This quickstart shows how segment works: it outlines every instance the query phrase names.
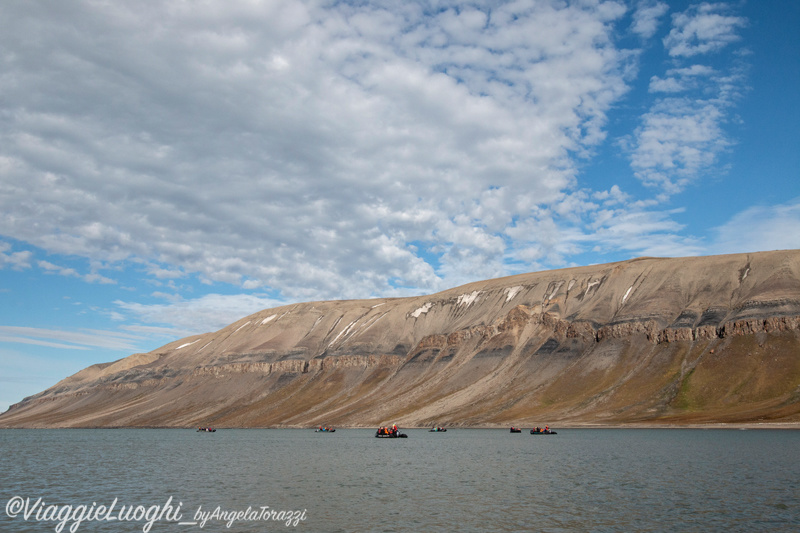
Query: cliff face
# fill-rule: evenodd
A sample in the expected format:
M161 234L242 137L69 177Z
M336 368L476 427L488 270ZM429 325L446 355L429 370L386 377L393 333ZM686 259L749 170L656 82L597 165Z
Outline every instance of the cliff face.
M92 366L17 404L0 416L0 427L189 426L205 425L246 427L335 425L370 426L395 422L402 426L444 424L453 426L594 423L800 422L800 250L750 254L674 259L644 258L618 263L520 275L474 283L426 297L304 303L261 311L218 331L177 341L147 354L136 354L113 363Z

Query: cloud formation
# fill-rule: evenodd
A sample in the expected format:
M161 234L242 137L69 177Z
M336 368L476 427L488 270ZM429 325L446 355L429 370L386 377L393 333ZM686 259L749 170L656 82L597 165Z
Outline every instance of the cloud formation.
M46 6L23 2L0 5L0 16L13 21L0 36L0 93L0 235L49 253L47 261L0 241L0 268L33 269L94 283L124 285L117 272L133 266L157 288L174 291L165 304L145 304L119 298L108 314L191 331L223 325L247 312L288 301L404 295L439 290L472 280L570 264L577 255L594 250L642 254L685 255L702 250L672 217L678 210L663 205L709 169L731 142L723 130L735 99L736 71L703 63L702 58L736 41L745 21L720 4L701 4L667 17L668 3L644 0L632 7L612 0L459 3L365 2L356 4L283 1L212 4L151 3L146 10L127 4L84 2ZM671 64L645 81L652 101L623 140L607 139L609 116L635 85L642 49L662 44ZM608 179L596 184L582 174L586 164L607 146L621 147L650 196L636 197ZM195 277L206 284L227 283L253 295L179 295L178 282ZM637 36L642 48L622 48L620 34ZM59 258L85 258L85 272L74 263Z
M444 4L434 10L419 4L315 4L290 2L232 2L220 10L212 5L153 4L144 12L125 5L82 3L50 9L24 2L2 8L15 22L4 36L3 92L7 97L0 137L5 178L0 186L0 232L54 253L82 256L101 262L142 261L152 270L180 268L208 279L252 288L279 287L288 298L339 297L389 293L400 287L435 289L464 280L503 274L504 231L515 218L529 219L538 206L556 205L574 184L577 170L572 156L603 141L607 109L627 90L622 73L626 56L613 46L612 29L626 9L617 2L586 2L573 6L544 2L471 7ZM436 267L422 254L436 255Z
M788 202L776 206L760 205L751 207L733 216L730 221L715 229L714 253L743 253L759 250L777 250L800 249L800 198L796 198Z
M13 343L30 344L55 348L73 350L85 350L91 348L103 348L113 350L130 350L135 349L136 342L142 338L135 335L112 331L99 331L95 330L79 331L70 331L28 327L0 326L0 341Z
M636 177L645 185L658 191L658 198L663 201L684 190L687 185L715 166L721 153L732 144L725 130L729 110L741 96L744 74L742 65L733 63L725 65L723 72L701 61L703 55L718 51L739 38L736 31L747 23L743 18L723 14L730 9L728 5L702 3L672 16L672 28L663 42L676 67L668 69L665 76L653 76L650 80L648 92L659 95L648 111L642 115L640 126L622 143L630 152L631 167Z
M657 2L653 0L644 0L639 2L636 10L633 15L633 23L631 27L632 31L644 39L649 39L654 36L658 28L661 17L667 13L669 6L663 2Z
M672 15L673 27L668 36L664 38L664 44L671 56L688 57L717 51L740 39L737 31L748 23L745 18L725 14L731 10L731 6L724 3L704 3L691 6L684 12Z
M23 251L9 252L12 248L10 244L5 242L0 241L0 269L7 267L17 270L23 270L31 267L31 260L33 256L33 253L27 250Z
M132 327L126 328L131 332L176 338L220 329L245 316L268 308L280 306L283 302L260 296L238 294L233 295L208 294L198 298L187 300L182 299L162 304L145 304L118 300L114 303L119 309L132 314L144 323L162 323L174 325L171 329Z

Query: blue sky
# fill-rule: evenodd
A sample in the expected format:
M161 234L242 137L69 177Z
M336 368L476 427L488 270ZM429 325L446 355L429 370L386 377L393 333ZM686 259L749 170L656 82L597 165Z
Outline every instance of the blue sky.
M300 301L417 295L434 292L479 279L645 256L685 256L800 248L800 38L800 3L792 1L667 2L663 1L375 2L285 2L133 3L9 1L0 10L0 410L89 365L149 351L180 337L218 329L259 309Z

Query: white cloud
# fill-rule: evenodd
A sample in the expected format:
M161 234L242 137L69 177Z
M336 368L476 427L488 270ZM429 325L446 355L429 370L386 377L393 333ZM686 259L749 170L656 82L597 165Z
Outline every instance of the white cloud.
M111 284L116 284L117 281L102 275L95 272L96 273L90 273L83 276L84 280L90 283Z
M608 206L625 203L631 199L630 195L622 191L618 185L614 185L608 191L599 191L593 194L593 198L599 201L603 201L604 205Z
M37 261L39 267L46 272L51 273L56 273L63 276L72 277L79 277L77 271L71 268L63 267L54 264L47 261Z
M10 267L14 270L22 270L31 268L31 260L33 256L32 252L28 251L22 251L7 253L11 248L10 244L0 241L0 270L6 267Z
M572 266L568 258L587 251L603 254L624 251L626 256L652 256L671 257L697 255L703 252L702 244L698 239L680 235L684 227L674 220L674 215L681 213L681 209L657 210L647 201L643 207L629 201L630 196L615 186L611 190L591 195L592 200L602 201L604 205L597 205L578 193L571 201L581 213L580 221L552 211L541 210L533 217L519 223L507 232L516 246L509 254L510 260L533 264Z
M605 249L626 250L640 256L675 257L698 255L703 251L702 244L698 239L679 235L684 226L678 224L672 217L681 210L638 210L634 208L598 211L593 221L594 232L592 236L596 251L601 251Z
M133 315L139 320L149 324L168 324L172 327L149 332L172 333L174 337L184 336L218 330L243 317L264 309L282 305L282 302L273 299L251 295L231 295L209 294L196 299L176 301L164 304L144 304L118 300L113 303L126 313ZM152 326L141 326L130 331L145 332Z
M63 349L73 349L84 350L92 348L104 348L114 350L130 350L135 349L136 343L141 337L119 332L90 330L82 331L67 331L28 327L0 326L0 342L32 344Z
M648 90L652 93L664 92L671 93L681 92L696 88L705 80L697 79L712 76L715 72L713 68L703 65L692 65L691 67L683 68L671 69L667 71L667 77L661 78L657 76L652 76Z
M635 147L631 156L631 165L636 175L645 185L658 187L664 194L671 195L680 192L690 180L709 168L715 162L717 154L728 145L721 123L725 118L719 107L710 102L693 100L687 98L677 99L664 99L642 118L642 125L635 131Z
M669 10L669 6L662 2L656 2L652 0L644 0L639 3L633 16L632 31L644 39L649 39L656 33L661 17Z
M167 268L162 268L161 266L150 264L147 268L149 275L153 276L157 279L161 280L166 279L177 279L185 277L185 273L177 269Z
M536 207L559 203L575 187L578 170L573 154L588 155L604 138L608 110L628 91L624 78L631 53L614 47L613 28L626 12L623 3L595 1L566 5L544 2L469 7L446 3L434 14L415 4L333 4L229 2L223 10L212 4L152 3L144 12L119 4L76 3L67 8L45 10L32 3L5 4L1 8L4 19L13 21L0 36L0 46L14 52L0 56L4 112L0 114L0 233L55 254L79 255L107 265L128 261L148 265L149 275L160 281L195 274L205 280L277 289L289 300L385 295L400 287L428 291L451 286L459 280L503 273L504 228ZM443 254L436 268L419 255L414 242ZM94 270L86 280L111 283Z
M175 339L187 334L183 331L179 331L174 328L154 326L132 325L125 326L121 326L120 329L141 335L145 335L151 337L157 337Z
M733 143L724 128L729 120L728 112L742 93L743 77L740 66L732 65L719 69L692 60L691 64L683 64L683 56L690 57L719 48L738 39L735 32L746 23L743 18L720 15L730 6L704 3L672 16L674 28L664 42L671 56L677 56L663 77L657 75L650 77L649 92L658 95L648 111L642 115L640 125L631 135L622 139L621 144L629 153L631 165L635 175L644 185L659 190L655 200L662 202L676 194L717 166L719 155ZM699 41L691 46L692 54L688 51L693 40Z
M713 75L716 71L711 67L699 64L692 64L691 66L683 68L675 68L667 71L667 76L694 77L704 77Z
M672 15L673 27L668 36L664 38L664 45L668 50L669 54L674 57L689 57L716 51L739 39L738 30L746 25L747 21L743 18L723 14L732 7L723 3L704 3L690 7L685 12Z
M653 76L650 81L649 90L652 93L660 92L673 93L682 92L688 89L687 88L683 81L672 77L662 79L657 76Z
M83 275L79 274L75 269L67 267L63 267L44 260L37 261L38 266L47 273L56 274L63 276L80 278L89 283L112 284L116 284L117 282L100 274L93 272Z
M713 242L711 246L713 253L738 253L790 249L800 249L800 198L796 198L784 204L754 206L736 214L727 222L714 230Z

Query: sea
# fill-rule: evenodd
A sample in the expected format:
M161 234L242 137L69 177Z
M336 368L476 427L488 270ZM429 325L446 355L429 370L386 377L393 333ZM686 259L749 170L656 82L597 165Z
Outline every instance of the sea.
M184 429L112 429L0 430L0 532L127 532L160 533L300 531L311 532L406 532L429 531L494 532L800 531L800 430L673 429L556 429L558 435L511 434L508 429L454 429L436 434L425 429L403 429L406 439L377 439L369 429L340 429L330 434L307 429L220 429L213 433Z

